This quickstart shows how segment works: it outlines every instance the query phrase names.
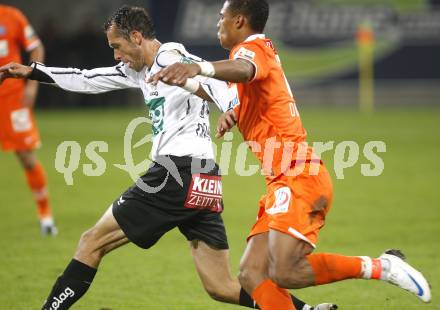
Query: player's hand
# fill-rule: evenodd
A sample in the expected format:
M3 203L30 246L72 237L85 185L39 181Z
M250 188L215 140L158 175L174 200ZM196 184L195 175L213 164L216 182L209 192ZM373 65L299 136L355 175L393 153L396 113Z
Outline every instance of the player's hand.
M175 63L171 65L164 68L149 78L148 82L154 85L161 81L169 85L177 86L181 86L185 85L187 78L191 78L199 74L200 74L200 67L196 64L191 64Z
M23 79L29 77L32 72L33 68L20 64L12 62L0 67L0 85L5 79L10 78L19 78Z
M235 113L233 109L227 111L220 116L218 120L216 138L220 138L224 136L224 134L230 130L237 122L236 114Z

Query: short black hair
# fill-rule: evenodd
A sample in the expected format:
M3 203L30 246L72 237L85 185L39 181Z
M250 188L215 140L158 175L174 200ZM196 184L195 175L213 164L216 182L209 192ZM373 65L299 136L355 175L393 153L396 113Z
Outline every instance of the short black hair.
M153 23L148 13L143 7L129 6L125 5L121 7L111 16L109 18L104 25L104 31L107 32L109 28L113 25L115 25L123 37L129 40L131 31L139 31L144 38L151 39L155 39L155 32L154 28Z
M231 12L237 14L241 14L247 17L249 21L250 25L254 31L261 33L263 32L267 22L269 14L269 6L266 0L227 0L229 3L229 8Z

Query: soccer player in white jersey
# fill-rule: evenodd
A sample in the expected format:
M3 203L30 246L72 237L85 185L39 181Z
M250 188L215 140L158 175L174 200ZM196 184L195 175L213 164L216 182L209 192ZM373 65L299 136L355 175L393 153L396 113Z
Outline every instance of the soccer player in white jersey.
M12 63L0 68L0 82L6 78L28 78L55 85L69 91L88 93L98 93L125 88L141 88L153 122L152 166L137 182L121 195L115 201L94 226L82 235L74 257L54 285L42 309L67 309L85 294L94 278L101 259L109 252L131 241L145 250L153 245L167 232L177 226L190 242L195 265L204 287L212 298L217 300L254 308L259 307L240 286L238 280L230 275L228 243L221 213L223 208L220 171L214 160L210 135L207 101L212 101L225 111L228 106L226 83L208 78L188 81L183 88L160 83L156 86L147 83L149 77L164 67L176 62L198 62L203 60L188 53L181 44L173 43L162 44L156 39L151 21L146 11L142 8L123 6L104 25L110 47L114 50L114 58L121 63L113 67L85 70L48 67L37 63L27 66ZM313 309L301 301L293 299L299 309ZM333 309L333 304L320 304L314 309ZM210 199L199 199L209 193Z

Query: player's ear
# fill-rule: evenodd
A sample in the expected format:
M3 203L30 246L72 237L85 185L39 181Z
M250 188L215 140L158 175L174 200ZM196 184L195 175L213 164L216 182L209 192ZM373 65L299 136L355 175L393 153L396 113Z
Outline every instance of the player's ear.
M140 32L136 31L132 31L130 34L130 39L131 37L132 42L138 45L140 45L142 41L142 34Z
M245 25L246 21L246 17L242 15L236 15L235 18L235 25L237 29L240 29Z

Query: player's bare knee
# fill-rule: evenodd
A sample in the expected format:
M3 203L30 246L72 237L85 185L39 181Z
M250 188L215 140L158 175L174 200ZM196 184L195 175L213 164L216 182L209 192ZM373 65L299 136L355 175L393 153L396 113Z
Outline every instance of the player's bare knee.
M77 255L81 255L81 256L85 255L90 256L92 255L101 257L105 254L103 249L99 246L97 236L97 231L93 228L91 228L83 233L81 236L77 250Z
M238 279L241 285L245 287L248 285L246 285L251 279L252 273L248 267L248 266L242 264L241 263L240 268L238 275Z
M259 283L266 278L267 278L267 272L262 270L261 266L260 266L256 264L241 264L240 266L240 270L238 275L238 279L242 287L249 289L253 289Z
M37 162L36 156L31 152L25 151L27 152L23 152L17 151L16 154L22 166L25 170L32 170L35 166Z

